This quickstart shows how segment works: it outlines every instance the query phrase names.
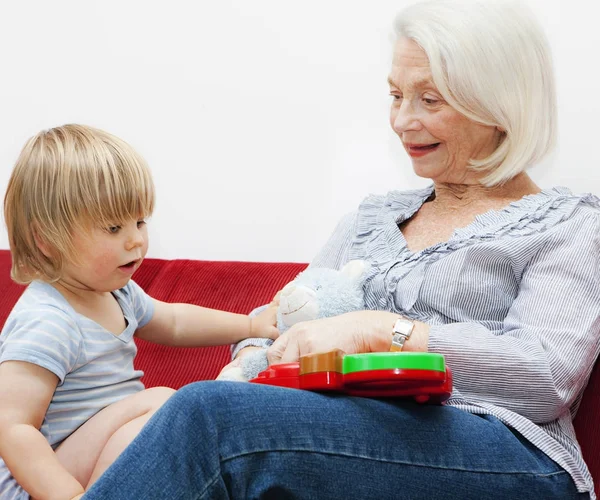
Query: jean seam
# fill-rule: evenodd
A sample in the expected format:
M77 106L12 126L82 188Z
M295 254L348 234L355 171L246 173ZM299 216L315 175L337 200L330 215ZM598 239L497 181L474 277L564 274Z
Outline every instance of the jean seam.
M221 479L220 474L220 473L217 469L213 475L212 479L209 480L206 486L203 491L198 494L197 499L198 500L200 500L205 497L205 496L210 489L212 487ZM212 498L211 496L207 496L208 499Z
M503 474L512 475L529 475L543 478L569 474L564 470L547 473L540 473L525 471L494 471L479 469L470 469L455 467L447 467L403 461L404 460L382 459L354 454L349 454L337 452L317 451L301 449L296 450L287 448L279 450L275 449L246 452L234 455L221 459L221 464L226 462L251 455L270 453L307 453L348 458L357 458L363 460L396 464L410 466L454 471L458 472L501 475Z

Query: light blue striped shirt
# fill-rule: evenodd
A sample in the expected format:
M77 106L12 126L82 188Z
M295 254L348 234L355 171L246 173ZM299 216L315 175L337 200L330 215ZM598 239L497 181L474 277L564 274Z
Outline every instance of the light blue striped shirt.
M600 200L592 195L575 196L567 188L553 188L525 197L503 209L486 212L465 227L455 230L449 240L412 253L397 225L412 216L433 192L433 186L426 189L367 197L356 212L344 217L310 266L338 268L351 259L366 259L373 265L365 287L366 301L368 309L394 311L430 325L429 351L444 354L454 376L454 391L448 404L472 413L494 415L521 434L566 470L572 477L580 492L589 492L594 499L593 482L576 439L572 421L579 406L584 389L600 350ZM234 353L246 345L267 345L264 339L249 339L235 346Z
M152 318L154 307L151 298L132 280L123 288L112 293L122 309L127 327L120 335L113 334L92 320L76 312L59 292L48 284L36 281L31 283L18 301L8 318L0 335L0 363L11 360L24 361L38 365L54 373L60 379L40 430L52 447L56 447L79 427L99 411L109 405L144 389L140 379L144 373L134 369L133 360L137 352L133 337L136 330L146 324ZM29 498L27 494L13 479L4 463L0 458L0 500L19 500Z

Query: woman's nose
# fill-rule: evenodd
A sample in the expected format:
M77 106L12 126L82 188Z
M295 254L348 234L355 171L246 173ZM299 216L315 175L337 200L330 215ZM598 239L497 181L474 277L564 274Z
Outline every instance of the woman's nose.
M392 113L392 127L397 134L401 134L408 131L420 130L422 126L418 116L414 107L410 104L408 100L404 100L399 107L396 108Z

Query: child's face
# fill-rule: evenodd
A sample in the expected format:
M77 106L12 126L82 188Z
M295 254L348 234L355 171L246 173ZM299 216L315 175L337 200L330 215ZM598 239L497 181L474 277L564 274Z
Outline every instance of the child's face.
M72 263L65 266L64 279L79 288L104 292L113 291L126 285L135 271L139 268L147 252L148 244L147 227L145 221L141 220L131 220L121 225L112 226L105 228L97 227L91 228L88 232L75 235L73 243L79 259L77 264Z

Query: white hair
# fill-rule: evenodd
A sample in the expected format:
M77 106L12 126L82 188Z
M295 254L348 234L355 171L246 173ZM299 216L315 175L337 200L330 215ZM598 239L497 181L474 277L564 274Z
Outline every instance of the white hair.
M434 83L446 101L465 116L479 123L497 127L504 132L502 142L488 158L470 161L470 168L486 174L481 183L489 186L503 183L538 162L551 151L556 140L557 121L556 96L552 59L548 42L543 31L531 12L517 1L471 0L425 0L409 6L399 13L395 25L397 36L412 39L423 49L428 57Z

